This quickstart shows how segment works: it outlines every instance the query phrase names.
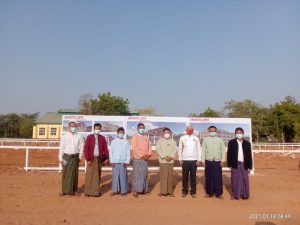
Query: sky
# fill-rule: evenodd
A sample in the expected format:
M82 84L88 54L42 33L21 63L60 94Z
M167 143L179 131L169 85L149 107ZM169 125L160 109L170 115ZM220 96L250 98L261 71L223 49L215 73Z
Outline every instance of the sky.
M0 0L0 114L11 112L23 113L40 112L53 112L63 108L77 108L80 95L88 93L94 96L109 91L114 95L130 99L130 110L143 107L154 107L158 113L167 116L186 116L192 113L200 113L208 107L221 111L225 101L251 99L263 105L269 105L282 100L286 96L291 95L300 101L300 1L278 0L191 1L139 0L102 1L32 0L23 1L11 0Z

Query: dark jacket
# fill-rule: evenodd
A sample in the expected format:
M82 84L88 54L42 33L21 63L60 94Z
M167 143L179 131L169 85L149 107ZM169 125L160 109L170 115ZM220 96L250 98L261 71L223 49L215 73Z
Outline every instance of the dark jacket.
M94 153L95 139L96 139L94 134L90 134L92 135L88 135L85 142L84 153L85 159L92 162L94 158ZM109 155L107 143L105 137L101 135L98 135L98 141L99 153L99 157L100 161L102 161L108 159Z
M228 142L227 159L228 167L231 167L236 169L238 164L238 144L237 139L233 139ZM253 165L252 160L252 156L251 143L248 141L244 139L242 145L243 149L244 161L244 167L246 170L249 169L251 170Z

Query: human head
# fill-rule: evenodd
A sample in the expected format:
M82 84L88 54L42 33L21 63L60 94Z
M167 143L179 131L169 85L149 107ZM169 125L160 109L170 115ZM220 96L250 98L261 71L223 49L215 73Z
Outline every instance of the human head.
M171 130L169 128L165 127L163 130L163 134L164 138L169 139L171 136Z
M145 132L145 125L142 123L140 123L137 125L138 133L143 135Z
M69 131L73 133L77 132L76 131L76 123L74 121L70 121L72 122L69 122Z
M124 136L125 131L123 127L119 127L117 130L117 134L118 138L122 139Z
M100 134L102 126L100 123L95 123L94 126L94 133L96 134Z
M244 135L244 130L240 127L239 127L235 129L235 137L238 139L243 139Z
M186 131L188 135L192 135L194 131L194 129L192 125L193 124L188 124L186 128Z
M216 135L217 128L215 126L211 126L208 128L209 134L210 137L215 137Z

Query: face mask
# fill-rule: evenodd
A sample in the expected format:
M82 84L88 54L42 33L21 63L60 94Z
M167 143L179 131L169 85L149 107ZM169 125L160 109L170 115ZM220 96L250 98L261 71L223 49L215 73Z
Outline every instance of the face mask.
M215 137L216 136L216 132L209 132L209 136L211 137Z
M145 133L145 129L140 129L138 130L139 134L144 134Z
M119 133L117 134L118 138L122 139L124 136L124 134L123 133Z
M70 130L73 134L74 133L76 132L76 128L75 127L71 127Z
M164 134L164 137L167 139L169 139L171 135L169 133L165 133L167 134Z
M237 139L241 139L245 136L242 134L237 134L235 135Z
M187 130L187 133L188 135L192 135L193 134L193 130Z
M100 134L102 132L99 130L94 130L95 135L96 134Z

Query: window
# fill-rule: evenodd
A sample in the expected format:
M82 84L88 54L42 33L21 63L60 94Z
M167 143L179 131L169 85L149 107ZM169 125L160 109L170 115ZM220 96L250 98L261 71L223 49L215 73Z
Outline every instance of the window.
M45 128L39 128L39 135L45 135Z
M56 136L57 132L57 128L51 128L50 133L51 136Z

